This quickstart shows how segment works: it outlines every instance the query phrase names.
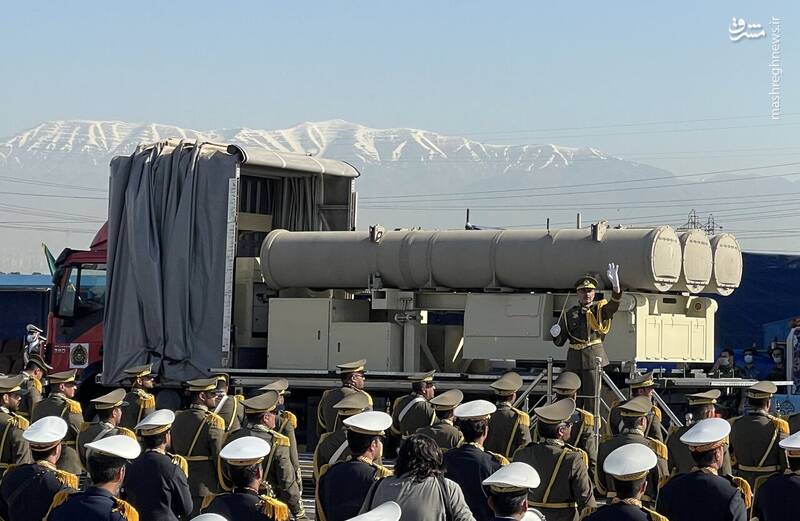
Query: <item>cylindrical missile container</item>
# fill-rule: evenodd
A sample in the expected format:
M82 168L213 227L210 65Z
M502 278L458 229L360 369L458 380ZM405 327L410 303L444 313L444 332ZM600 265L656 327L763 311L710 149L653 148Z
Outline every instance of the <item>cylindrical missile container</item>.
M743 265L742 252L737 240L730 234L724 233L713 236L710 240L713 256L713 268L711 280L706 289L707 292L715 292L724 296L730 295L741 284Z
M680 241L674 230L667 226L637 229L611 229L598 226L591 229L558 230L388 231L378 240L372 240L366 231L344 232L293 232L274 230L266 238L261 249L262 272L269 287L276 289L300 287L322 289L365 289L373 279L388 288L411 289L439 288L463 290L491 290L572 289L576 279L583 274L593 274L608 288L605 272L609 262L619 263L622 288L650 291L667 291L679 280L683 259Z
M700 293L708 284L712 276L713 264L713 254L710 242L706 233L701 230L691 230L678 233L683 251L682 267L680 280L670 290L693 293Z

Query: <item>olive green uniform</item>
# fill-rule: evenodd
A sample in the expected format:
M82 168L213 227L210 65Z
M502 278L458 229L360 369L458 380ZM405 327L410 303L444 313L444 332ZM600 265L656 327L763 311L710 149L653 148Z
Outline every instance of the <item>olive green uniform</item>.
M324 465L331 465L337 462L346 460L352 455L348 446L346 431L343 427L333 432L323 434L318 443L313 456L313 470L315 479L318 480L321 470Z
M664 443L664 438L662 426L662 420L663 414L658 406L652 405L651 411L647 416L647 424L644 435ZM627 400L622 402L618 402L611 407L606 425L606 434L612 436L618 434L620 430L621 417L619 407L629 401Z
M336 429L336 423L338 412L333 406L343 399L346 396L353 393L361 393L367 396L370 407L373 403L371 396L365 391L348 386L339 388L326 390L323 394L320 400L317 411L317 432L320 436L326 432L331 432Z
M414 433L419 428L432 425L435 420L435 413L433 407L424 396L414 393L412 393L396 399L393 404L392 411L392 431L403 436L407 436Z
M545 439L517 450L513 456L513 461L527 463L535 468L541 479L541 486L529 490L528 497L529 506L541 511L548 521L577 521L584 508L596 506L591 480L588 471L586 454L581 450L554 439Z
M246 426L229 434L225 442L226 444L236 439L247 436L254 436L263 439L269 443L271 448L270 452L264 460L263 464L264 472L264 480L261 486L268 486L267 494L272 496L285 503L295 519L306 519L295 469L291 462L290 443L288 438L262 425Z
M243 425L245 416L244 408L241 403L245 398L241 395L225 395L223 404L218 409L216 413L223 418L225 425L225 432L231 432L237 430Z
M154 395L139 387L130 389L123 400L129 404L122 409L122 416L119 425L132 431L138 423L149 414L155 411L155 399Z
M188 463L188 482L194 504L193 515L198 513L204 497L218 492L217 460L224 438L224 423L221 417L210 411L204 405L194 404L187 409L177 412L171 429L172 451L176 454L184 457Z
M748 481L754 494L763 480L772 473L784 471L787 465L784 451L779 446L779 442L787 436L789 431L789 426L787 422L764 411L759 410L731 419L730 448L733 458L734 473Z
M523 447L531 442L530 423L530 418L528 414L514 407L508 402L498 402L496 412L492 414L489 420L489 432L484 444L486 450L500 454L507 458L511 457L517 449Z
M11 412L6 407L0 407L0 455L0 479L10 465L19 465L33 462L28 442L22 436L23 431L28 427L28 421L19 415Z
M680 441L680 437L688 431L692 426L686 426L671 430L667 438L666 444L668 451L668 468L671 475L690 472L696 465L689 449L688 446ZM720 475L732 475L732 468L729 447L726 443L724 446L724 453L723 465L720 471Z
M598 439L594 432L594 427L595 423L593 414L576 407L575 411L579 413L579 417L577 421L572 424L570 437L566 443L582 450L588 455L588 466L589 476L593 479L596 469L598 446ZM539 441L538 428L534 430L533 441Z
M641 502L652 506L656 501L659 484L669 476L667 462L668 454L666 446L657 440L644 436L643 432L637 429L623 429L619 434L599 444L595 483L599 494L606 496L610 499L616 496L612 479L608 478L603 469L603 464L607 456L616 449L631 443L638 443L649 447L657 456L657 464L649 471L647 479L647 488Z
M285 410L278 412L277 417L276 427L275 431L289 439L290 445L290 459L296 474L298 486L302 494L302 479L298 448L295 431L297 426L297 417L289 411Z
M24 379L21 385L22 389L27 390L27 393L22 395L18 411L16 412L21 416L27 418L31 418L31 412L37 403L38 404L42 399L42 382L23 370L22 372Z
M446 419L442 420L438 419L431 425L417 429L416 434L420 434L425 435L433 439L442 450L445 451L458 447L463 441L463 435L459 429L455 427L451 419Z
M48 416L57 416L65 420L68 426L67 433L63 439L61 455L57 463L57 468L73 474L81 474L83 468L76 449L76 442L77 436L84 421L81 407L79 402L68 398L62 393L52 393L37 404L33 412L31 423Z
M76 439L76 445L79 458L82 465L86 467L86 455L85 444L94 442L107 437L115 435L125 435L130 437L135 440L136 436L134 432L123 427L118 427L106 422L97 421L89 423L84 422L81 427Z

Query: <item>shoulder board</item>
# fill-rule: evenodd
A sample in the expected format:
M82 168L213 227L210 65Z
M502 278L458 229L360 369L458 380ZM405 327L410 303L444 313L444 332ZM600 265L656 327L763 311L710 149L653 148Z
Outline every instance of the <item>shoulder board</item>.
M529 414L516 408L512 407L512 411L513 409L519 418L519 424L526 427L530 426L530 418Z
M61 490L54 495L52 499L51 504L47 513L43 520L47 520L50 514L53 510L61 505L67 501L73 492L66 490Z
M582 420L583 424L587 427L593 427L595 424L594 415L587 411L579 408L576 410L580 413Z
M652 438L648 437L648 444L652 450L656 453L657 456L663 459L668 459L668 448L664 443Z
M279 446L290 447L290 440L288 437L278 433L272 430L273 440L273 445Z
M587 518L596 511L597 511L597 507L587 506L582 509L580 513L580 520L582 521Z
M64 485L73 489L77 490L79 487L79 480L78 476L72 473L57 469L53 471L59 481Z
M210 506L210 505L217 496L222 495L220 494L210 494L203 496L201 504L201 511L204 510Z
M326 463L321 466L318 475L316 479L317 484L319 484L319 480L327 473L327 471L335 465L341 463L343 463L343 461L338 461L340 462L337 462L332 465L330 463Z
M287 504L277 499L262 494L260 497L263 503L262 512L266 517L275 521L289 521L289 509Z
M41 381L35 378L31 378L29 381L30 385L40 393L42 393L43 389L43 387Z
M659 482L657 486L658 490L659 490L665 485L674 477L678 475L677 470L675 467L669 475L666 475L660 478Z
M661 421L663 417L663 413L659 407L654 405L652 409L653 412L655 417L657 417L659 421Z
M127 521L139 521L139 515L137 510L130 504L124 500L114 497L115 506L112 512L116 510L120 512L123 518Z
M222 417L212 412L208 412L204 420L212 426L222 429L225 427L225 423Z
M500 454L489 451L485 451L490 455L499 463L504 466L509 464L509 460L504 456Z
M393 474L393 470L379 464L373 463L373 467L376 469L375 478L380 479L394 475Z
M748 482L744 479L740 477L730 476L729 478L731 482L742 494L745 505L748 510L751 508L753 500L753 495L752 490Z
M780 432L784 434L789 434L789 425L787 421L781 418L774 416L769 416L774 425L776 429Z
M65 401L69 410L69 414L82 414L82 410L80 402L67 398Z
M650 521L669 521L667 517L664 516L653 510L649 509L645 507L641 507L642 510L646 512L649 516Z
M155 396L146 392L139 393L138 403L141 408L155 408Z
M244 395L238 394L236 394L235 397L236 400L240 402L244 401L245 399Z
M92 424L92 422L85 422L85 421L81 423L79 430L79 432L83 432L87 430Z
M286 410L282 412L282 416L288 419L289 423L291 424L293 429L297 429L297 417L291 412Z
M124 427L117 427L118 435L122 435L126 436L135 440L137 440L135 433L131 430Z
M12 424L23 430L27 429L30 424L29 420L21 416L14 414L11 420Z
M168 455L171 459L172 463L179 467L188 478L189 471L188 470L188 462L183 456L169 453Z
M589 460L588 453L584 450L575 446L565 443L565 448L574 452L578 452L582 460L588 469Z
M392 403L392 409L393 411L399 408L399 405L402 399L405 398L406 395L396 398Z
M8 465L4 474L3 473L4 478L6 476L15 469L19 467L19 465L17 464L11 463L13 464L8 464Z
M367 392L363 390L359 390L357 391L363 394L367 397L369 405L372 406L373 404L373 400L370 394Z

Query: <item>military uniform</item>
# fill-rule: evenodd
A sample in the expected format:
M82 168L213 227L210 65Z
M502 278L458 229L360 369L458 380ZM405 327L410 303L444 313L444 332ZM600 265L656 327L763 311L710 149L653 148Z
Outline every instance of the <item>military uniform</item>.
M650 411L647 415L647 425L644 432L645 436L655 439L663 443L664 439L662 424L663 414L659 407L652 403ZM629 387L631 396L633 396L635 391L639 389L651 388L655 385L653 372L649 372L632 377L627 380ZM610 409L607 424L607 435L614 435L619 434L621 418L619 406L627 403L627 401L615 403Z
M459 446L463 441L463 435L459 429L455 427L451 419L437 419L433 425L420 428L415 433L431 437L444 452Z
M220 400L214 412L224 419L226 432L231 432L240 428L244 423L245 416L244 409L241 403L244 399L244 395L233 395L227 394L230 377L226 374L217 375L218 381L218 387L217 391L225 393Z
M668 451L668 468L671 475L689 472L695 467L695 463L688 448L680 441L680 437L690 429L692 425L684 425L686 426L671 430L666 443ZM732 475L732 468L729 447L726 443L724 450L724 460L721 475Z
M572 417L572 426L570 436L566 443L584 451L588 457L588 464L589 476L593 477L596 471L597 455L599 440L595 433L595 416L590 412L584 409L576 407L575 412ZM576 374L568 371L563 371L554 382L552 387L556 394L556 400L567 398L576 399L576 395L581 386L581 380ZM534 429L534 441L538 441L538 429ZM599 433L604 427L601 417L600 420Z
M54 416L62 418L67 422L69 429L62 443L62 452L57 464L58 469L75 474L80 474L83 468L76 449L76 439L83 423L83 417L80 403L60 393L51 392L49 396L41 401L35 408L33 413L32 422L48 416Z
M30 418L33 407L42 400L43 387L41 381L23 370L22 374L24 378L21 387L27 392L22 397L19 408L18 414L26 418Z
M71 492L61 491L56 494L51 505L49 512L43 521L137 521L139 516L134 507L125 501L114 496L106 490L98 487L91 486L85 492Z
M800 412L789 415L786 419L788 423L790 434L793 434L800 431Z
M279 408L277 418L275 431L289 438L290 444L290 452L292 464L295 468L298 484L302 493L302 479L298 448L295 431L297 427L298 421L296 415L284 408ZM283 404L284 397L289 386L288 380L284 379L278 379L260 388L259 391L266 391L273 390L279 393L280 397L279 404Z
M220 515L226 520L247 521L288 521L288 516L276 512L268 497L248 488L243 488L213 496L209 503L202 509L202 513L212 513Z
M107 422L96 421L89 423L84 422L81 427L76 439L76 445L79 459L84 468L86 465L86 459L85 444L101 439L108 436L117 435L125 435L130 437L136 439L134 432L123 427L119 427Z
M362 389L358 389L349 385L344 385L340 388L327 390L322 394L317 411L317 434L321 436L324 432L333 432L336 428L337 412L333 406L349 395L354 394L362 394L367 400L371 408L373 403L371 396L367 392ZM339 364L337 367L339 374L344 374L360 372L364 372L366 360L359 360L359 361L343 364Z
M316 493L316 513L318 521L345 521L357 515L372 484L379 479L392 475L392 471L369 460L360 457L355 459L323 466L318 483Z
M73 490L78 488L78 476L59 470L48 461L40 461L35 463L20 465L9 469L3 477L0 487L0 519L18 521L40 521L46 515L52 500L56 493L63 490Z
M467 503L476 521L489 521L493 518L493 514L487 503L485 494L482 487L482 481L499 469L503 465L508 464L508 460L502 456L485 450L481 445L474 443L466 443L459 447L445 452L443 460L447 477L460 485Z
M412 393L395 399L392 406L392 415L393 421L392 428L392 432L397 435L406 436L413 434L419 428L432 425L435 420L435 415L433 407L426 397L413 391ZM418 384L433 385L433 371L419 375L410 376L409 379Z
M152 371L152 363L140 366L132 367L124 369L124 373L133 380L134 384L124 398L128 405L123 409L123 413L119 425L129 430L133 430L137 423L155 410L156 401L154 395L150 393L145 389L137 386L136 378L154 378Z
M754 521L780 521L792 519L797 517L800 500L800 471L787 471L783 473L777 473L764 480L755 495L752 513Z
M147 450L127 466L125 479L123 487L125 499L129 501L141 515L142 520L155 521L177 521L188 517L193 509L193 501L187 477L187 463L184 458L157 450Z
M0 432L4 433L0 439L0 477L2 477L8 468L12 465L26 464L32 462L30 450L28 442L24 440L22 436L24 429L28 427L28 421L24 418L10 411L5 407L0 407Z
M779 446L779 442L789 434L789 427L786 421L760 409L744 415L731 419L730 448L733 458L734 468L737 475L746 479L755 492L758 488L760 478L764 478L774 472L782 472L786 467L786 460L783 451Z
M516 372L509 372L494 382L490 386L498 396L496 405L497 409L491 416L489 422L489 432L484 444L487 449L502 455L507 458L511 457L515 451L531 442L530 425L530 418L528 414L514 407L511 402L516 393L522 385L522 378Z
M615 501L613 499L611 503L592 512L588 512L581 519L587 521L669 521L666 517L653 510L647 508L642 505L640 501Z
M612 298L610 302L604 299L593 302L586 306L575 305L568 309L559 319L560 333L552 339L557 346L562 346L569 341L569 348L566 359L566 369L575 372L581 377L582 386L579 394L580 402L584 408L593 409L593 402L600 385L596 371L598 363L596 358L600 358L599 366L604 367L609 363L602 343L611 326L612 318L620 306L622 292L612 292ZM596 289L598 285L597 281L591 277L584 277L576 283L576 289Z
M332 432L323 434L315 449L312 462L315 481L319 476L324 464L332 465L338 461L346 460L351 454L348 446L346 433L342 421L370 408L370 403L363 394L352 393L333 405L333 410L337 411L337 418L334 422L338 428Z
M674 476L669 479L660 490L656 510L671 521L696 521L700 520L739 521L746 521L747 517L745 502L741 491L731 479L719 476L711 469L698 469L691 472Z

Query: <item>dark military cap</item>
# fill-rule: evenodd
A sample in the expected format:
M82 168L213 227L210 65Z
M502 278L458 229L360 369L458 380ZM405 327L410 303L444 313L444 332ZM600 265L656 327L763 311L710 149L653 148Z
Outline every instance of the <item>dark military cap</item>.
M129 404L124 401L127 392L121 388L91 400L90 401L94 404L96 409L101 410L125 406Z
M515 372L508 372L503 375L492 383L490 385L497 394L510 394L516 392L522 386L523 382L521 376Z
M75 381L77 370L73 368L72 370L55 373L50 374L48 377L50 384L73 383Z
M416 374L408 377L410 381L417 382L432 382L434 378L435 370L424 373Z
M748 388L745 395L750 398L760 399L761 398L769 398L777 392L777 386L773 383L769 381L760 381Z
M652 403L648 397L644 396L638 396L619 406L621 416L636 417L646 416L652 409Z
M721 391L716 389L715 389L700 393L688 394L687 397L689 405L693 406L695 405L716 404L718 399L721 395Z
M29 359L29 363L33 363L45 372L49 371L53 369L53 367L46 363L42 357L38 354L32 354Z
M362 359L357 361L340 364L337 365L337 372L342 374L345 373L363 372L365 369L366 359Z
M626 382L631 389L650 387L654 387L655 384L654 379L654 374L653 371L637 375L631 378L626 379Z
M453 409L459 405L463 400L463 392L457 389L452 389L436 396L428 402L433 406L435 410L441 411L445 411Z
M186 382L189 391L194 392L198 392L216 390L219 378L213 377L209 378L190 380Z
M25 377L21 374L11 377L4 377L0 378L0 394L13 393L21 394L25 394L28 392L20 387L23 382Z
M282 394L289 388L289 383L287 379L278 379L260 388L259 390L266 391L274 390L281 394Z
M552 386L557 392L560 391L572 392L581 388L581 380L579 376L572 372L566 371L561 373L555 381Z
M359 413L370 409L371 407L368 396L365 393L358 392L349 394L332 406L337 410L338 414L342 416L347 416Z
M597 289L599 285L597 279L591 276L587 275L578 279L575 284L575 290L584 289Z
M552 424L559 424L570 418L575 411L576 405L575 401L570 398L564 398L550 405L539 407L534 409L535 414L543 423Z
M242 401L246 413L264 413L273 411L277 406L279 399L279 393L273 389L262 394L247 399Z

